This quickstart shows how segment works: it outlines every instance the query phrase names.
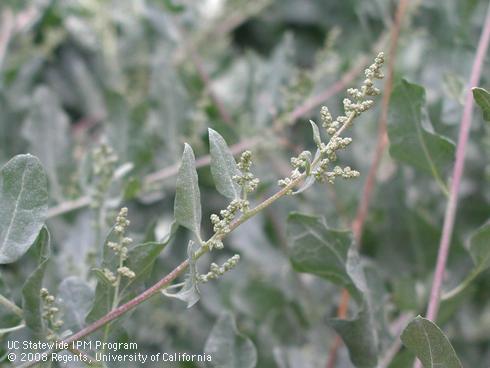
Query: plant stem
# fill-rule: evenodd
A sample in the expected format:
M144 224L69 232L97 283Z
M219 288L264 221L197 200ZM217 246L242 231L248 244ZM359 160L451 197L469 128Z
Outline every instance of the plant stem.
M303 117L329 99L339 93L360 73L367 62L368 58L364 57L351 69L344 74L338 81L323 91L309 99L292 111L284 120L288 122L293 122ZM64 202L57 205L49 209L47 217L51 218L88 206L91 200L89 196L85 196L77 199ZM180 162L147 175L143 181L145 185L150 185L174 176L179 172ZM229 147L232 154L236 155L247 149L251 148L259 144L262 140L263 134L262 135L245 140ZM196 161L196 167L201 168L209 165L211 161L210 154L199 157ZM282 120L278 118L273 124L272 132L279 133L283 129ZM377 44L383 43L385 37L381 37Z
M473 98L471 88L477 86L480 79L483 62L487 51L490 38L490 4L488 5L485 20L471 72L469 84L465 99L465 103L461 120L456 153L456 158L452 176L452 183L450 189L449 197L445 213L442 235L440 241L436 266L427 311L427 319L435 322L438 312L440 301L441 288L445 272L455 220L460 185L463 174L466 145L468 140L472 117L473 103ZM413 367L420 368L422 364L417 359Z
M104 316L63 341L65 344L70 344L94 332L104 326L106 326L106 333L108 324L159 292L179 276L189 265L189 261L187 258L171 272L155 284L137 296L126 303L113 309ZM303 173L283 188L247 212L230 224L230 232L257 214L271 205L280 198L286 195L302 181L306 177L306 173ZM346 121L330 139L338 137L351 123L355 116L355 112L352 112ZM197 259L209 251L209 247L201 246L194 256ZM312 168L321 160L322 156L320 154L312 163ZM224 235L217 236L215 233L206 243L214 239L222 239ZM30 367L38 361L33 361L22 365L19 367ZM45 351L42 356L49 353Z
M490 4L487 10L485 22L481 35L471 73L469 87L467 91L463 113L461 121L457 147L455 165L453 171L451 188L445 214L444 221L443 230L440 243L434 278L427 311L427 319L434 321L437 316L439 305L441 287L443 279L455 221L459 191L464 168L465 151L471 125L473 105L473 98L471 88L477 86L480 79L481 71L484 59L490 39Z
M6 308L13 313L22 318L23 316L23 312L21 308L19 307L14 303L2 295L0 293L0 305L4 306Z

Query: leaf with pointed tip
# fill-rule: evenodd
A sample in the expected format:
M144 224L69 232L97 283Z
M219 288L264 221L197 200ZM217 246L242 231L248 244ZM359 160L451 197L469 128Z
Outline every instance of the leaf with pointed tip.
M201 212L200 192L198 184L198 177L195 165L195 157L192 149L186 142L181 163L177 178L176 192L174 206L174 216L177 223L194 232L197 237L200 238Z
M414 353L421 362L424 368L437 368L441 367L448 368L462 368L461 363L448 339L436 324L431 321L420 316L418 316L410 322L401 335L401 339L403 343L408 349Z
M352 289L354 297L360 302L361 306L360 310L355 318L350 320L338 319L330 319L329 322L342 338L349 352L349 356L352 363L358 368L369 368L377 366L378 358L378 332L374 320L375 307L371 289L368 285L366 278L364 267L358 252L354 247L351 247L348 252L346 264L346 270L348 275L352 281L354 287Z
M311 119L310 122L313 132L313 137L314 141L318 148L321 144L321 138L319 129L315 122L314 123Z
M257 363L257 351L252 341L247 337L238 332L234 318L230 313L225 312L219 317L206 341L204 349L205 353L212 356L213 367L218 368L254 368Z
M240 174L236 162L227 145L223 137L213 129L209 128L208 130L209 134L210 151L211 159L211 172L218 191L219 192L226 197L232 199L236 199L240 197L240 186L233 180L233 176Z
M5 264L15 262L26 252L36 239L44 223L46 216L48 200L47 187L47 177L38 159L31 155L16 155L0 169L0 264Z
M198 286L196 260L194 256L195 252L200 248L194 241L190 240L188 246L188 250L189 270L187 274L183 285L179 292L175 293L169 293L166 289L162 290L162 294L168 297L175 298L183 301L187 303L187 308L190 308L198 302L200 298L200 294Z
M327 279L344 287L353 283L347 272L346 267L346 263L349 249L352 243L352 237L349 231L336 230L328 228L321 218L297 213L289 214L288 221L289 257L293 267L298 272L303 272L313 274Z
M402 80L394 89L392 94L389 111L389 118L388 131L390 142L390 154L394 159L405 163L415 168L433 175L436 179L441 180L442 174L446 168L450 166L454 160L455 150L455 145L448 138L430 131L423 125L425 102L425 92L424 88L418 85Z
M43 226L35 242L35 247L38 247L39 257L39 263L37 267L26 280L22 288L22 306L24 319L26 326L39 336L43 334L45 329L42 313L42 304L40 292L48 259L50 254L50 235L47 229Z
M476 103L478 104L481 109L483 113L483 117L485 121L490 121L490 93L484 89L476 87L472 89L473 96Z

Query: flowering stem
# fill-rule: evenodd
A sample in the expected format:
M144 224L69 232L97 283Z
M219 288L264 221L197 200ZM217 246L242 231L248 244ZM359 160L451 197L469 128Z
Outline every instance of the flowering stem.
M63 341L63 343L70 344L96 331L106 325L105 331L107 334L108 324L134 308L159 292L166 287L182 273L189 265L189 260L186 259L172 271L152 286L131 300L113 309L104 316ZM271 205L276 201L287 194L300 183L306 176L306 172L302 174L271 196L252 209L243 214L242 216L230 224L230 232L251 218ZM356 114L352 112L344 123L332 137L331 139L337 137L350 125ZM194 256L197 259L209 251L209 247L201 246ZM224 233L219 235L215 234L206 243L216 240L220 240L224 237ZM22 367L29 367L37 363L37 360L19 366ZM322 157L320 156L312 162L312 167L316 165ZM50 353L44 352L41 356L42 357ZM108 336L104 334L105 338Z

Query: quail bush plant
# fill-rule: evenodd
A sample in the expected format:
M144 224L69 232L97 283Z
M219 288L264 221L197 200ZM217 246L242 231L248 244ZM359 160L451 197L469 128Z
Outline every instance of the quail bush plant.
M0 367L118 367L122 366L250 368L323 367L328 368L485 367L490 357L488 312L489 226L489 104L487 52L490 38L490 11L485 1L432 3L407 1L343 3L323 1L226 0L197 2L141 0L123 1L6 2L0 6Z

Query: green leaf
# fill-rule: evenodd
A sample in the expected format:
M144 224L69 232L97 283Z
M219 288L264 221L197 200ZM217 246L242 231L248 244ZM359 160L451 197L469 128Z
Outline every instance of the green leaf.
M350 231L329 229L321 218L297 213L293 213L288 218L289 257L293 267L298 272L303 272L313 274L327 279L342 286L346 286L352 283L352 281L346 270L346 264L348 252L352 242L352 237Z
M448 339L436 324L425 318L418 316L410 322L401 335L401 339L404 345L418 357L424 368L462 368L461 363Z
M31 155L16 155L0 169L0 264L5 264L15 262L26 252L36 239L43 225L46 215L48 200L46 175L38 159Z
M479 105L482 110L483 114L483 117L485 121L490 121L490 93L484 89L482 88L474 87L476 88L472 88L473 95L475 102Z
M63 280L58 287L58 294L59 304L64 323L63 329L68 329L72 331L78 331L84 327L86 317L90 310L93 303L94 296L94 292L88 283L78 277L72 276Z
M223 313L215 324L205 344L204 352L212 356L212 365L216 368L252 368L256 366L257 362L257 351L252 341L247 337L238 332L234 318L230 313Z
M329 322L342 338L349 352L349 356L352 363L359 368L368 368L377 366L378 358L378 331L374 320L376 307L374 298L375 290L373 286L367 283L364 267L357 251L354 247L351 247L348 252L346 264L346 270L355 288L353 288L354 296L360 303L360 310L355 318L350 320L336 319L329 319Z
M377 343L373 329L372 319L367 307L364 307L355 318L351 320L335 319L330 319L329 322L332 326L342 338L348 349L351 362L358 368L369 368L377 366L378 357L378 350Z
M322 143L321 140L320 132L318 126L311 120L310 119L310 123L312 127L313 133L313 137L314 141L318 148L321 144Z
M402 80L394 89L390 102L388 131L390 142L390 154L395 159L434 176L441 186L446 187L442 179L444 170L454 161L455 145L448 138L430 131L423 123L428 123L424 112L425 104L425 92L424 88L418 85Z
M44 226L39 233L34 246L39 250L39 263L37 267L30 275L25 282L22 288L22 305L25 324L30 329L37 335L42 335L45 327L42 315L42 303L40 293L42 286L45 271L50 253L50 235L47 229Z
M299 272L306 272L322 277L342 286L349 288L355 298L362 305L358 314L353 320L342 320L334 319L328 320L341 336L347 346L352 363L357 367L376 367L378 357L378 335L373 318L374 311L371 291L367 284L362 263L356 250L352 247L353 241L350 231L335 230L328 228L321 218L299 214L289 215L288 222L288 238L290 242L289 255L294 269Z
M175 298L183 301L187 303L187 308L190 308L198 302L200 298L200 294L198 286L196 260L194 256L195 252L200 248L194 241L190 240L188 246L188 251L187 249L189 264L189 270L187 274L183 285L179 292L173 293L167 292L168 288L163 290L162 289L162 294L168 297Z
M198 177L195 165L195 158L192 148L187 144L185 144L181 165L178 173L174 206L174 216L177 223L194 232L196 236L200 239L201 211L200 193L198 183Z
M211 172L218 191L219 192L226 197L232 199L236 199L240 197L240 186L233 180L233 176L240 174L235 160L222 136L214 130L208 128L209 136L211 163Z

